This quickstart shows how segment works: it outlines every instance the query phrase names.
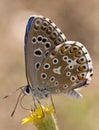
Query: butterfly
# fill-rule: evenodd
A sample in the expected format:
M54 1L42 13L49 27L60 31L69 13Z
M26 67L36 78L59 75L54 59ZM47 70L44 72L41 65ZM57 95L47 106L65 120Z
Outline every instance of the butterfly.
M93 67L91 58L89 53L85 46L79 42L75 41L68 41L64 34L61 31L51 20L42 16L31 16L28 21L26 28L25 37L24 49L25 55L25 67L26 73L27 85L24 87L22 87L22 92L27 95L31 93L33 97L34 98L41 99L45 97L48 97L49 95L62 93L63 94L69 95L73 97L80 98L83 96L75 90L75 89L88 85L90 81L93 74Z
M62 93L73 96L74 97L80 98L81 94L76 91L75 90L75 89L88 85L91 78L93 74L93 70L92 61L89 53L85 47L84 45L79 42L73 41L68 41L66 37L65 36L56 25L47 18L46 18L42 16L31 16L28 22L26 27L25 40L25 47L24 45L25 51L25 64L27 81L28 85L25 87L24 91L27 93L32 92L33 95L39 98L43 98L48 96L50 94L58 93Z

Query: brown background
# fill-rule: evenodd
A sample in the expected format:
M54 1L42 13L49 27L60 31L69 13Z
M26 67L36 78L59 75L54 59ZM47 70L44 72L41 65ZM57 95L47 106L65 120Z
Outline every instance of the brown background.
M62 30L69 40L74 40L79 41L85 45L89 51L91 55L93 61L94 67L94 75L91 83L89 87L81 89L81 93L85 96L82 100L75 100L67 98L61 95L54 97L57 112L56 115L57 120L60 130L99 130L99 66L99 37L99 0L82 0L84 1L78 0L0 0L0 93L1 97L6 94L11 92L20 86L25 85L26 81L24 67L24 39L25 27L27 22L30 15L35 14L43 15L49 18ZM17 94L14 94L6 100L0 100L0 130L36 130L32 125L27 126L22 126L20 122L22 118L27 116L28 112L23 110L19 105L16 112L13 118L10 117L10 114L15 104Z

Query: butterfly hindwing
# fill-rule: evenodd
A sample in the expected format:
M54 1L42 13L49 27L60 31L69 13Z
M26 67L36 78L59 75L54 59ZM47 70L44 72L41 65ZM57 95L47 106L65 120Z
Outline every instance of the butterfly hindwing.
M43 84L43 87L47 87L52 92L50 93L54 93L61 92L69 94L67 95L72 95L79 98L80 94L78 94L72 89L74 89L87 85L88 81L90 80L93 73L92 61L88 52L86 48L81 43L73 41L67 41L55 47L56 48L52 50L48 56L44 61L43 65L40 69L38 75L38 80L40 84Z

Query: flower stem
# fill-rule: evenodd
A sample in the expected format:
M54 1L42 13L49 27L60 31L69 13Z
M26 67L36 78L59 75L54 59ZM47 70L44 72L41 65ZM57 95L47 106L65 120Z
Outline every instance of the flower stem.
M36 126L38 130L58 130L58 128L56 124L56 119L55 121L54 115L47 115L46 117L41 120L37 122L38 123L34 125Z

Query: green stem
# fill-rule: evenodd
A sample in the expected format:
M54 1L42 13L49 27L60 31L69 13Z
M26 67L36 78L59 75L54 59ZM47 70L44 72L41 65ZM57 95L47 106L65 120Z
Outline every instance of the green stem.
M58 130L58 128L56 124L56 121L53 115L48 115L41 120L36 123L38 124L35 124L38 130Z

